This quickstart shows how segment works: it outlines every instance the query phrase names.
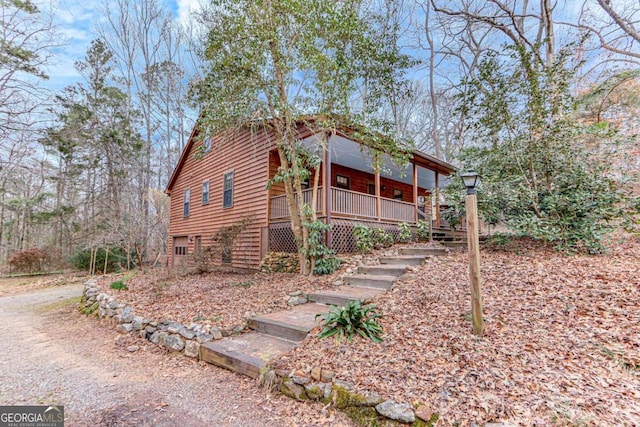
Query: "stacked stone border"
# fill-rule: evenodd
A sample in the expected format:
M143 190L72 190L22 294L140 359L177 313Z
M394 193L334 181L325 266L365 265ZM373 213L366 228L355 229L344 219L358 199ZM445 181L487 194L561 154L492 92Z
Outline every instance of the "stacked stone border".
M355 385L336 378L334 372L317 367L305 372L299 371L291 372L277 369L267 366L261 370L258 380L261 385L300 401L310 400L319 401L345 411L354 419L370 419L380 417L418 427L431 426L438 420L438 414L431 412L426 405L413 406L408 403L398 403L391 400L385 400L376 393L358 393ZM136 333L142 338L171 351L179 352L188 357L200 360L200 345L206 342L241 333L246 329L246 322L231 329L223 329L216 326L207 326L193 323L187 326L178 322L166 321L161 322L136 315L133 309L100 289L95 279L90 279L85 283L79 309L85 314L109 321L121 334Z

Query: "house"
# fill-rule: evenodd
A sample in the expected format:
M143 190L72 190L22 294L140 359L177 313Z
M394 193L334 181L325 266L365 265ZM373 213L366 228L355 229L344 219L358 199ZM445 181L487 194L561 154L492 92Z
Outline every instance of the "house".
M239 268L256 268L267 251L295 252L296 248L283 184L267 187L267 183L276 173L280 164L272 131L262 127L257 129L248 127L211 136L198 135L198 129L194 130L169 181L166 192L170 197L169 265L175 265L197 250L209 246L215 233L246 218L251 218L247 228L242 232L232 250L223 254L221 262ZM402 170L388 159L379 173L374 172L371 155L355 137L352 129L344 128L329 136L320 171L320 185L317 204L318 217L333 225L327 239L327 245L342 253L355 251L353 229L356 223L378 226L395 233L400 222L415 223L419 220L432 220L436 229L441 225L438 189L443 187L454 169L452 165L426 154L415 151L409 165ZM306 144L312 144L316 135L301 123L297 131L299 139ZM311 189L306 189L301 196L310 201Z

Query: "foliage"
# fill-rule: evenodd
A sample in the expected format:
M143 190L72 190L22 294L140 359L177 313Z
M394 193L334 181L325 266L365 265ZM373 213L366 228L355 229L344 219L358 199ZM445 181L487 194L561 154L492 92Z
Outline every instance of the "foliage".
M462 100L462 109L469 110L476 119L473 130L479 145L463 151L462 159L467 166L473 167L484 176L478 192L479 211L484 220L493 223L501 220L518 232L541 240L554 243L559 250L601 253L603 234L612 228L625 211L627 196L623 190L624 178L616 177L614 165L621 141L617 137L616 129L604 123L583 123L574 115L575 103L569 89L573 72L567 61L572 47L563 50L552 65L539 64L532 53L522 46L509 47L516 66L506 66L491 54L482 62L478 78L469 82L471 89ZM462 197L455 197L454 192L460 189L453 186L449 191L455 209L462 211Z
M429 224L429 222L423 220L419 220L417 224L416 231L416 237L418 241L424 241L429 240L431 236L430 234L431 230Z
M353 234L356 240L356 250L359 252L364 254L369 253L373 250L374 246L373 236L373 232L371 228L365 225L358 224L354 227Z
M116 290L129 290L128 286L121 280L117 281L115 281L111 283L110 288Z
M104 271L105 259L107 260L107 273L120 271L122 265L127 265L127 259L126 252L118 247L108 247L108 257L106 248L98 248L96 256L95 267L97 271ZM68 260L69 264L79 270L84 270L89 271L91 262L91 249L80 249L70 256Z
M335 336L337 343L345 338L350 342L357 334L362 337L371 339L374 343L380 343L384 340L380 337L383 331L376 319L383 317L376 313L375 306L371 305L362 306L359 300L349 302L343 307L334 306L329 313L321 314L316 316L322 319L323 329L318 336L319 339Z
M373 228L373 243L375 249L386 248L392 246L394 242L393 235L381 228Z
M409 242L413 240L413 233L409 224L405 222L403 222L399 224L398 229L399 227L398 237L399 241L404 242Z
M12 270L29 273L45 271L50 265L52 261L50 250L37 248L33 248L15 253L7 260Z
M339 268L341 264L341 260L336 256L325 256L325 257L317 259L313 273L317 275L323 275L330 274L334 272Z

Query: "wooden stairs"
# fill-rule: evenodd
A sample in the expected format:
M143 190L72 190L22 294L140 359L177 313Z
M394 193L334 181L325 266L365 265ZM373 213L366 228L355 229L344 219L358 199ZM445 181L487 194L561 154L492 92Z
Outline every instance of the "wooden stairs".
M328 312L331 305L344 306L347 302L359 300L364 303L388 290L409 266L421 265L427 258L448 254L447 248L433 248L407 247L401 249L399 255L379 258L380 265L360 266L355 274L343 276L344 285L336 289L313 292L307 295L310 302L289 309L254 317L249 320L248 325L251 331L246 333L203 344L200 348L200 358L207 362L256 379L262 368L270 361L276 357L291 350L296 344L303 340L318 323L315 315Z

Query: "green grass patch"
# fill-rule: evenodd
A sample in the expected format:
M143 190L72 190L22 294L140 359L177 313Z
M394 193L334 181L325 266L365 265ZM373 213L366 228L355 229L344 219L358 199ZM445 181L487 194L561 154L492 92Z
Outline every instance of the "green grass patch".
M124 280L119 280L111 283L110 287L112 289L120 291L121 290L129 290L128 286L122 281Z

